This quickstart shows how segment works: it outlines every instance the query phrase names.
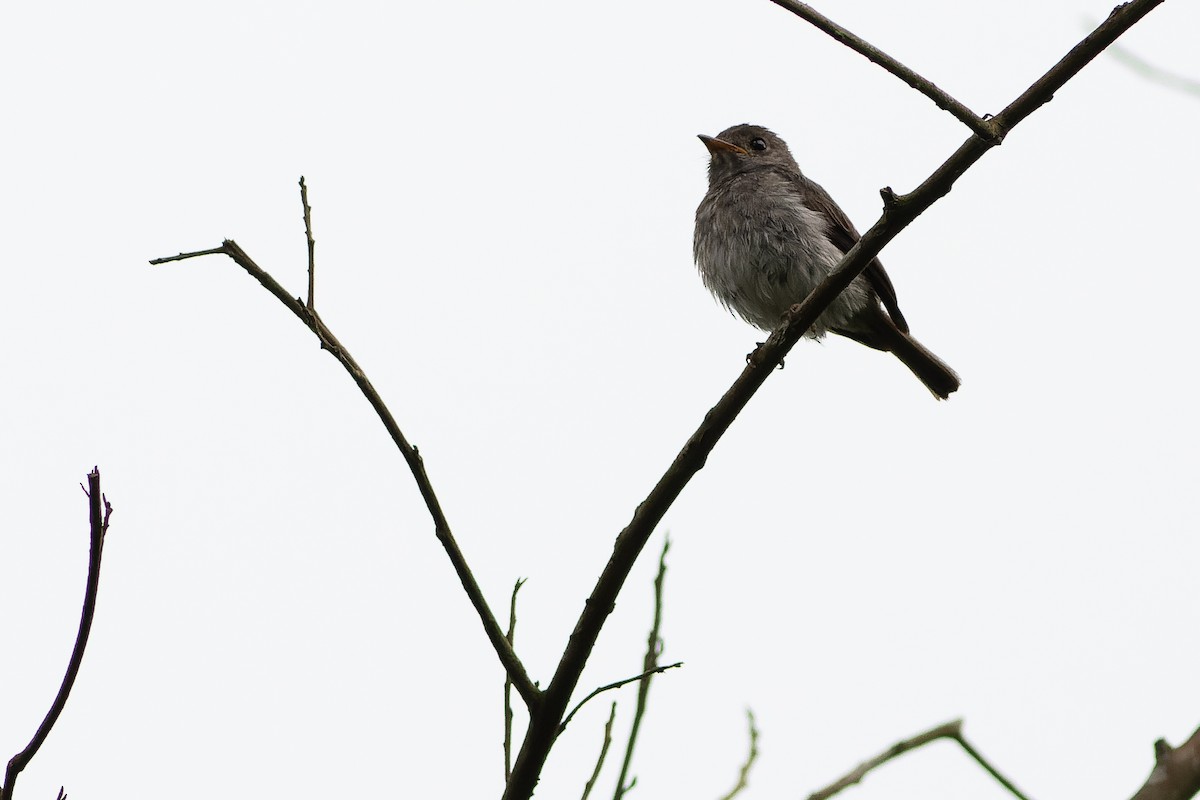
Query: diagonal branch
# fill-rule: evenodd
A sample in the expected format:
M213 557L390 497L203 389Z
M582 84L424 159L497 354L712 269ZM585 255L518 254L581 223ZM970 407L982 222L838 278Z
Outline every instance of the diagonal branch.
M1147 780L1134 796L1132 800L1187 800L1200 793L1200 729L1197 729L1187 741L1176 748L1170 747L1165 740L1160 739L1154 743L1155 758L1156 764Z
M911 194L898 197L889 189L884 190L884 214L847 253L838 266L803 302L791 308L781 324L755 352L740 376L707 415L617 538L609 561L602 572L569 639L552 680L542 694L542 706L532 716L503 800L523 800L531 796L579 677L630 570L664 514L705 462L714 446L787 353L827 307L898 233L952 188L954 182L1013 127L1043 104L1087 63L1164 0L1136 0L1113 9L1112 15L992 121L999 134L989 140L974 135Z
M663 591L666 569L665 559L670 547L670 539L668 534L664 539L654 583L654 613L651 628L647 638L647 647L643 662L644 677L639 686L634 713L621 768L614 792L614 800L621 800L625 793L632 789L636 779L626 783L641 725L646 710L650 685L650 676L659 671L658 660L663 645L661 635L663 600Z
M807 21L836 40L878 65L933 101L936 105L958 119L978 136L989 141L995 137L995 132L987 121L931 82L892 57L824 16L808 5L794 0L770 0L776 4Z
M504 763L504 776L506 783L511 775L512 753L512 730L513 714L511 700L512 678L506 671L503 692L504 718L504 739L503 743ZM517 594L527 579L518 579L515 583L510 597L509 623L505 638L511 648L515 640Z
M530 709L536 708L540 700L540 691L533 683L493 614L456 541L427 474L417 447L408 442L385 403L360 366L324 323L317 312L289 294L272 276L262 269L232 240L225 240L219 248L156 259L149 262L155 265L218 253L226 254L296 315L318 338L323 349L327 350L342 364L376 412L408 465L435 525L435 534L443 546L470 600L481 620L486 634L517 691Z
M958 733L953 737L960 747L1001 785L1019 800L1030 800L1027 796L1018 790L1016 786L993 765L979 753L977 749L968 742L961 730L961 720L960 720Z
M752 710L747 709L747 715L749 727L749 751L746 760L740 768L738 779L733 788L729 792L722 796L721 800L732 800L748 786L749 775L758 755L758 743L759 731L756 725L756 721Z
M876 756L860 764L844 776L822 789L810 795L808 800L825 800L862 781L868 773L899 756L940 739L952 739L984 769L1019 800L1030 800L968 743L962 732L962 720L955 720L935 727L909 739L898 742Z
M11 800L17 776L29 763L45 741L64 708L81 666L95 611L103 546L113 508L101 491L98 467L88 474L88 487L85 491L89 499L90 537L89 567L79 629L67 669L57 694L41 724L26 747L11 758L7 765L3 785L0 789L0 800ZM60 797L65 797L60 787Z
M642 681L656 674L662 673L667 670L683 666L683 662L673 662L675 663L660 666L656 666L639 674L606 684L595 689L581 700L566 716L559 727L560 734L564 731L578 711L588 702L604 692L616 689L636 681Z
M610 715L604 729L604 736L600 752L592 774L586 783L580 800L587 800L593 789L601 771L606 756L612 740L612 731L617 705L614 701L610 708Z

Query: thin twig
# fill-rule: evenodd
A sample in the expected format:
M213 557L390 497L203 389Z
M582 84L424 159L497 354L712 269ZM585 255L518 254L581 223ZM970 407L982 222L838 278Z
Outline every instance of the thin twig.
M328 328L315 310L307 307L297 298L292 297L272 276L262 269L232 240L225 240L219 248L157 259L149 263L156 264L219 253L227 255L296 315L318 338L323 349L329 351L345 368L374 409L407 463L435 525L435 534L445 549L498 657L526 705L531 710L540 704L541 692L529 677L523 665L505 638L504 633L487 603L456 541L427 474L418 449L407 441L391 413L359 365Z
M898 742L873 758L860 764L844 776L826 787L810 795L808 800L827 800L845 789L862 781L868 773L898 756L940 739L949 739L954 741L999 783L1019 800L1030 800L1015 785L986 760L966 739L962 731L962 719L945 723L909 739Z
M180 261L202 256L220 254L225 254L226 250L224 246L201 251L182 252L174 256L163 257L150 260L150 265L159 265L176 261Z
M747 709L747 714L749 729L749 750L747 758L740 769L737 782L731 791L722 796L721 800L732 800L743 790L748 786L748 780L750 772L758 756L757 746L759 734L752 710Z
M610 714L604 729L604 737L601 749L593 772L589 779L586 783L580 800L587 800L597 780L612 740L612 729L614 722L617 705L615 701L611 705Z
M945 738L957 739L961 732L962 720L954 720L931 729L909 739L898 742L873 758L860 764L844 776L822 789L810 795L808 800L825 800L858 783L871 771L883 764L905 753L937 740Z
M961 720L957 734L953 737L966 753L970 756L999 783L1019 800L1030 800L1027 796L1017 789L1015 785L1001 773L976 750L966 739L961 730Z
M1019 122L1053 97L1054 93L1101 51L1164 0L1134 0L1115 9L1108 19L995 118L990 121L999 135L990 140L973 135L917 189L901 198L885 191L885 212L809 297L789 311L782 325L758 349L734 384L709 412L617 538L610 559L601 573L568 641L552 679L544 691L539 711L532 716L502 800L525 800L531 796L558 731L558 725L601 630L633 566L662 517L705 462L716 443L793 346L834 299L901 230L952 188L955 181Z
M504 757L505 783L511 775L511 757L513 712L511 702L511 693L512 683L511 678L506 671L504 686ZM518 579L515 583L511 594L510 605L509 625L505 637L510 647L514 645L516 620L516 605L517 595L526 579Z
M315 311L315 242L312 231L311 208L308 201L307 188L304 176L301 176L299 182L300 187L308 255L308 285L307 306L309 310Z
M57 694L48 712L27 746L9 760L0 794L0 800L11 800L17 776L29 763L42 745L62 712L81 666L95 611L103 546L113 508L101 491L99 468L94 468L88 475L88 488L84 490L89 499L89 517L90 545L88 573L80 623L71 657Z
M666 568L665 559L670 547L670 537L665 535L654 584L654 612L652 625L648 637L643 665L646 677L640 682L635 710L620 772L614 793L614 800L619 800L634 784L625 785L631 764L634 750L646 708L651 675L658 670L658 658L662 650L662 642L660 634L663 602L663 588Z
M996 135L989 122L973 112L967 107L934 84L884 52L824 16L808 5L794 0L770 0L776 4L807 21L839 42L875 63L933 101L937 106L951 114L984 140L992 141Z
M613 682L597 688L590 693L573 708L566 716L560 726L559 730L560 734L564 731L577 712L589 701L604 692L622 687L636 681L641 681L655 674L683 666L683 662L676 662L668 665L657 666L642 673Z

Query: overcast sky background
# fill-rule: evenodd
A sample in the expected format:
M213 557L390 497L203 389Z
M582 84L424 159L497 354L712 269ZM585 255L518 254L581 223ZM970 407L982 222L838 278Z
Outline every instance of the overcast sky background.
M215 2L191 4L11 3L0 16L4 148L0 184L4 252L0 584L0 757L25 745L57 689L75 635L87 564L86 501L77 484L96 463L114 508L92 641L65 714L17 786L17 797L127 798L296 797L497 797L501 790L501 670L438 542L406 467L349 377L287 310L223 256L151 268L148 259L235 240L296 295L306 291L298 176L308 176L318 251L317 308L369 374L423 457L455 532L497 614L522 576L517 651L544 685L619 530L762 337L711 301L691 264L692 214L705 189L706 151L695 137L746 121L771 126L864 230L879 216L881 186L909 192L967 137L964 127L896 79L765 0L562 3ZM717 798L733 784L746 751L745 708L754 708L763 735L747 798L802 798L894 741L961 715L974 742L1035 798L1128 797L1148 775L1155 738L1177 744L1200 724L1195 338L1198 101L1101 56L883 252L912 331L963 376L960 393L938 404L898 361L845 340L800 343L742 415L674 507L634 572L580 684L580 692L640 671L662 531L671 531L663 659L686 664L656 680L634 767L637 798ZM817 8L930 78L979 113L999 111L1110 12L1106 1L827 0ZM945 742L896 762L851 791L856 798L1008 796ZM611 699L623 739L633 707L633 687L591 703L557 743L537 797L577 798L594 762ZM1198 5L1170 1L1133 29L1121 45L1163 68L1197 77ZM620 754L614 752L596 793L610 796Z

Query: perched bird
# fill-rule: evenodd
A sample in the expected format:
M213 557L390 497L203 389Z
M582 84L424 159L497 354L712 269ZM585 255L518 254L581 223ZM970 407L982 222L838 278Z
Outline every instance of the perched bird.
M765 127L738 124L714 137L699 135L710 154L708 191L697 209L693 253L704 284L723 305L760 329L771 331L790 307L804 299L832 270L861 236L849 219L823 188L803 175L784 141ZM881 263L875 258L821 315L805 335L819 339L828 331L895 355L940 399L945 399L961 385L954 371L912 337L898 305L895 290Z

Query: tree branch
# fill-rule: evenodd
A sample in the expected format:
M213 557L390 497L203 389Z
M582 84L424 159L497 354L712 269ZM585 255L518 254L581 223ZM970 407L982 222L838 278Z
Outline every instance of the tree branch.
M1017 789L1015 785L977 751L965 738L961 731L961 719L959 723L960 728L958 734L953 737L962 749L999 783L1019 800L1030 800L1027 796Z
M995 139L996 133L988 122L931 82L895 59L821 14L806 4L790 0L770 0L776 4L807 21L839 42L875 63L933 101L940 108L951 114L983 139L990 141Z
M1200 792L1200 729L1196 730L1188 740L1177 748L1171 748L1162 738L1154 744L1156 764L1146 782L1133 797L1133 800L1187 800Z
M308 257L308 268L307 272L308 280L307 308L315 312L315 242L312 231L311 208L308 201L307 186L304 176L301 176L299 182L300 187Z
M566 716L560 726L559 730L560 734L564 731L578 711L590 700L607 691L619 688L635 681L641 681L649 677L667 670L683 666L683 662L677 662L661 666L656 666L637 675L618 680L595 689L581 700Z
M362 369L325 324L316 311L290 295L272 276L262 269L232 240L225 240L219 248L156 259L149 262L154 265L217 253L225 254L248 273L298 317L317 337L323 349L327 350L342 364L376 412L407 464L435 525L435 534L445 550L503 666L528 708L534 709L539 705L541 693L531 680L492 612L456 541L427 474L417 447L409 443L382 399Z
M1007 790L1020 800L1030 800L967 742L962 732L962 720L954 720L931 729L909 739L898 742L873 758L860 764L844 776L826 787L810 795L808 800L827 800L845 789L862 781L869 772L895 758L939 739L949 739L953 740Z
M1104 48L1164 0L1134 0L1113 10L1108 19L990 122L998 133L990 140L974 135L912 193L898 198L888 189L884 190L885 213L847 253L835 270L802 302L788 311L783 322L754 353L741 375L707 415L654 488L634 512L633 519L617 537L610 560L602 572L569 639L552 680L543 693L541 707L532 716L503 800L524 800L531 796L585 663L635 561L664 514L703 465L714 446L782 359L838 294L850 284L885 245L933 203L950 191L955 181L1012 128L1039 107Z
M647 638L647 647L643 662L644 677L639 686L635 710L620 772L614 792L614 800L620 800L627 791L632 788L633 782L626 784L626 780L632 760L634 749L646 708L651 675L658 671L658 658L661 652L661 630L663 599L663 590L666 569L665 560L670 544L669 536L665 536L654 583L654 612L652 626Z
M591 793L601 771L606 756L612 740L612 729L615 718L617 703L613 702L610 708L610 715L606 723L604 730L604 736L601 749L595 766L592 774L586 783L580 800L587 800Z
M9 760L0 794L0 800L12 800L16 777L28 764L43 744L64 708L81 666L95 611L103 546L113 508L102 493L98 468L94 468L88 475L88 488L84 490L89 499L90 543L89 565L80 623L72 653L58 692L45 717L27 746ZM60 797L65 797L60 787Z
M810 795L808 800L826 800L845 789L862 781L868 773L885 763L905 753L942 738L956 738L961 732L962 720L955 720L936 727L909 739L898 742L873 758L860 764L844 776L822 789Z
M749 751L746 759L739 771L739 778L731 791L722 796L721 800L732 800L748 786L748 780L750 772L758 756L758 750L757 746L759 734L753 712L747 708L747 714L749 729Z
M504 740L503 744L504 756L504 773L506 783L511 775L511 766L512 728L513 714L511 700L512 679L506 670L503 694L504 712ZM509 623L505 638L511 648L515 642L516 612L517 595L526 579L519 579L515 582L510 598Z

